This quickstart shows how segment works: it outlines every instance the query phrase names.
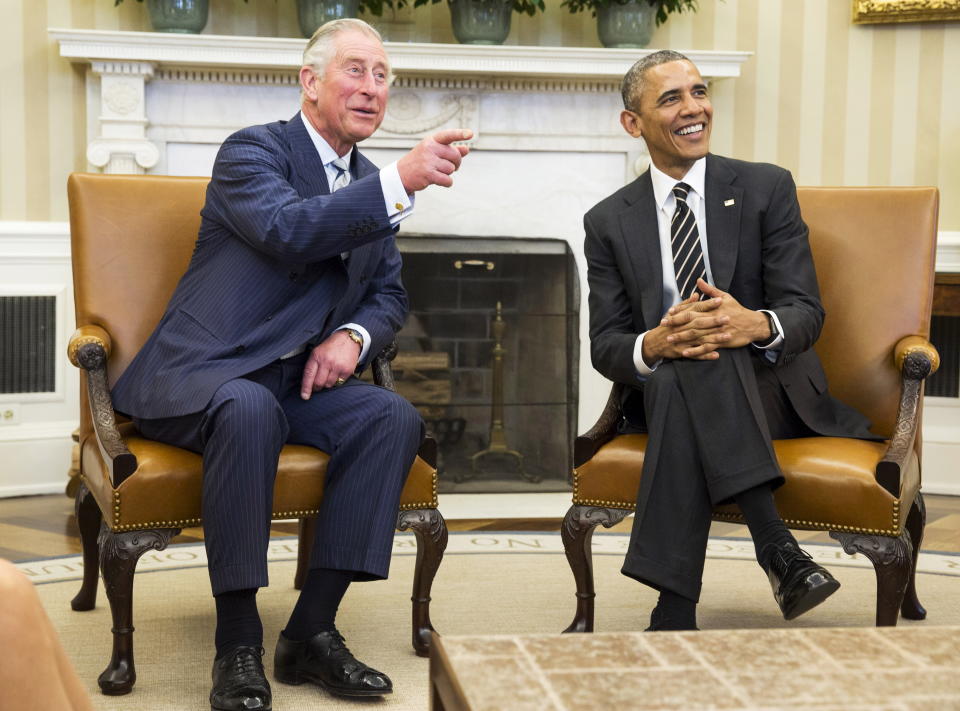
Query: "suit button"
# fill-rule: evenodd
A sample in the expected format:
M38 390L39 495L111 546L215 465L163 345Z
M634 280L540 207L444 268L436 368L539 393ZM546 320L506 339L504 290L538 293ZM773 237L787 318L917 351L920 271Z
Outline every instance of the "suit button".
M297 272L293 271L291 271L288 276L291 281L296 281L298 277Z
M265 322L270 321L272 320L273 316L274 315L267 315L264 320Z
M239 355L245 352L245 346L243 345L238 345L235 349L235 354Z

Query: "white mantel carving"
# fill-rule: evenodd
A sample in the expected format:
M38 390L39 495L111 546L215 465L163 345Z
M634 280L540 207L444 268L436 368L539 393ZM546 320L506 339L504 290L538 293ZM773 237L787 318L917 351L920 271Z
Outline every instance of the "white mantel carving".
M554 238L567 242L578 265L581 296L581 361L579 365L580 432L590 427L605 401L609 386L591 367L587 355L586 267L582 246L582 213L645 169L648 161L643 141L628 137L619 124L619 83L625 71L647 51L588 48L449 45L387 42L386 47L396 75L383 125L362 147L365 154L381 166L393 161L423 136L445 127L467 127L473 130L472 150L450 190L432 188L418 195L415 212L403 225L404 233L472 237ZM305 40L298 39L50 29L64 59L91 66L87 74L88 156L92 165L108 171L208 175L219 145L230 133L242 127L291 117L299 109L297 75ZM750 52L686 52L708 81L738 76ZM713 93L719 121L728 120L733 91L721 81ZM475 240L478 253L489 240Z

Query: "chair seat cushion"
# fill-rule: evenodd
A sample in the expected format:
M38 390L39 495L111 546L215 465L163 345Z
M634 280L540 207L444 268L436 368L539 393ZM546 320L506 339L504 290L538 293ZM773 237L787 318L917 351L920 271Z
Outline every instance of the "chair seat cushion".
M858 532L880 535L900 535L906 515L919 487L919 467L916 454L911 452L909 469L901 474L901 496L894 497L876 482L876 466L886 450L887 443L843 438L816 437L774 441L774 448L786 482L775 493L778 511L791 528ZM592 458L574 471L574 505L635 509L647 439L647 435L629 434L616 437L601 447ZM715 518L726 520L742 520L738 510L733 504L715 509Z
M201 496L202 460L198 454L136 435L124 436L125 444L137 459L138 469L117 488L113 489L94 437L87 438L82 445L82 468L85 482L104 512L112 512L107 524L114 530L129 530L145 528L194 526L201 524ZM301 445L286 445L281 452L274 492L273 519L309 517L317 513L322 499L328 455L318 449ZM436 491L436 469L417 456L401 495L400 509L436 508L437 504Z

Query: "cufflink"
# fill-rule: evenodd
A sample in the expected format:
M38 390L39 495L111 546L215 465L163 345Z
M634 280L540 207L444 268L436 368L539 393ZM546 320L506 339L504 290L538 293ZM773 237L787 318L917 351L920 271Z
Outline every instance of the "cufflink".
M396 210L401 211L404 209L404 205L400 202L396 202L394 206Z

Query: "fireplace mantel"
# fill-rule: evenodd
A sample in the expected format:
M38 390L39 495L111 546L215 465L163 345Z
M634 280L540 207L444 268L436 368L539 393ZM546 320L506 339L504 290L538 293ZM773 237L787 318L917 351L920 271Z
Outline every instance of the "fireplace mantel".
M76 62L146 62L158 67L275 69L295 69L299 67L305 40L293 38L254 37L211 35L182 35L159 33L65 29L49 29L49 35L59 42L61 56ZM618 82L630 65L650 50L567 47L489 46L455 44L386 42L385 46L398 75L431 75L512 78L572 78L594 81L612 80ZM705 77L735 77L740 75L740 65L752 54L748 52L721 52L689 51L684 53L696 63Z

